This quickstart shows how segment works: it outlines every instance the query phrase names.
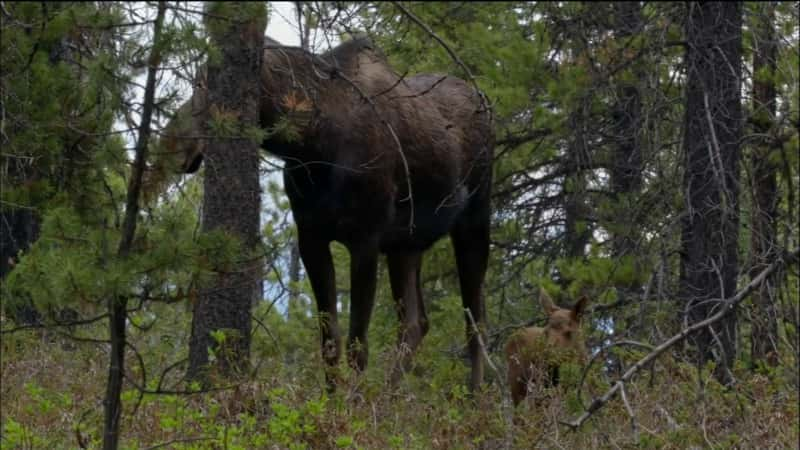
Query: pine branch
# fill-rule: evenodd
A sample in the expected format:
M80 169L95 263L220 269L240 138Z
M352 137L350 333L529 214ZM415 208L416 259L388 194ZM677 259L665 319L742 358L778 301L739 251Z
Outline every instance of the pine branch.
M492 111L489 103L484 93L480 90L474 77L468 67L444 40L440 37L424 22L399 2L391 2L397 8L407 17L421 28L442 46L448 54L462 69L478 94L483 110L491 114Z

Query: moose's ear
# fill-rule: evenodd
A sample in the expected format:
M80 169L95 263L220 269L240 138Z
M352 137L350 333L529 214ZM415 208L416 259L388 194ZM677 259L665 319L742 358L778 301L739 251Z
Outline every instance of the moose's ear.
M548 316L558 310L558 308L555 304L552 299L546 291L545 289L540 287L540 302L545 312Z
M589 302L589 298L583 294L575 304L572 309L571 313L573 320L579 321L582 316L585 310L585 309Z

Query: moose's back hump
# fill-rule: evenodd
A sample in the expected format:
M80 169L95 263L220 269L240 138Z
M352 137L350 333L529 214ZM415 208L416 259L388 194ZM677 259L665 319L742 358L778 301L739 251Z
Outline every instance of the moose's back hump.
M312 105L313 117L300 142L289 146L267 145L267 150L287 148L287 188L297 220L310 222L339 241L356 240L379 229L381 246L384 252L394 248L425 249L448 232L471 201L490 171L491 149L491 125L477 92L466 82L455 77L430 74L402 77L390 67L384 55L368 39L353 39L320 56L289 48L267 50L265 57L265 105L269 110L261 118L279 117L284 111L287 97L307 99ZM408 232L412 214L414 233ZM315 164L313 169L302 162Z

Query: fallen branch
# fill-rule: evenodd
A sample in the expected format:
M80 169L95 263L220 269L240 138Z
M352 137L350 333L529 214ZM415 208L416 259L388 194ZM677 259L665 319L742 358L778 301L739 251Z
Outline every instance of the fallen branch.
M602 408L615 394L623 388L624 383L628 381L645 366L654 360L667 350L693 333L719 321L732 311L734 307L751 293L755 289L761 285L767 277L782 267L795 264L800 256L800 248L773 262L733 297L722 301L722 307L720 311L708 318L684 329L680 332L658 346L654 350L634 364L603 396L594 400L586 410L577 418L571 422L559 421L574 430L580 427L595 412Z
M640 342L628 340L623 340L614 342L602 348L592 356L582 373L579 383L578 382L577 394L582 406L584 406L582 392L583 386L587 376L595 362L609 350L615 346L628 345L647 349L651 351L654 350L654 346Z

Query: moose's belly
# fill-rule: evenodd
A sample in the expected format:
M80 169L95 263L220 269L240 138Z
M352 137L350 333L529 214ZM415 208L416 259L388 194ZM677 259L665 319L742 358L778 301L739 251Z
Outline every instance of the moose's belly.
M315 208L303 209L305 214L314 224L318 237L327 236L329 240L335 240L346 245L357 244L371 236L378 239L380 251L386 253L397 251L421 251L427 249L449 232L465 207L465 200L453 203L435 203L417 200L413 206L413 216L411 207L408 203L395 204L393 209L387 205L381 208L365 204L361 207L335 208L336 202L320 204Z
M295 220L299 225L315 234L316 238L338 241L346 245L357 244L366 239L376 238L382 252L426 249L449 232L468 202L468 192L466 187L461 185L437 186L433 189L429 186L418 185L413 188L413 200L399 196L396 189L372 189L370 184L332 178L329 173L314 173L313 182L305 182L302 172L300 177L289 177L284 180Z
M382 235L380 241L381 251L386 252L408 250L425 250L449 232L463 211L468 201L467 189L461 186L454 189L449 193L440 197L414 198L413 209L410 200L396 202L395 213L391 224Z

